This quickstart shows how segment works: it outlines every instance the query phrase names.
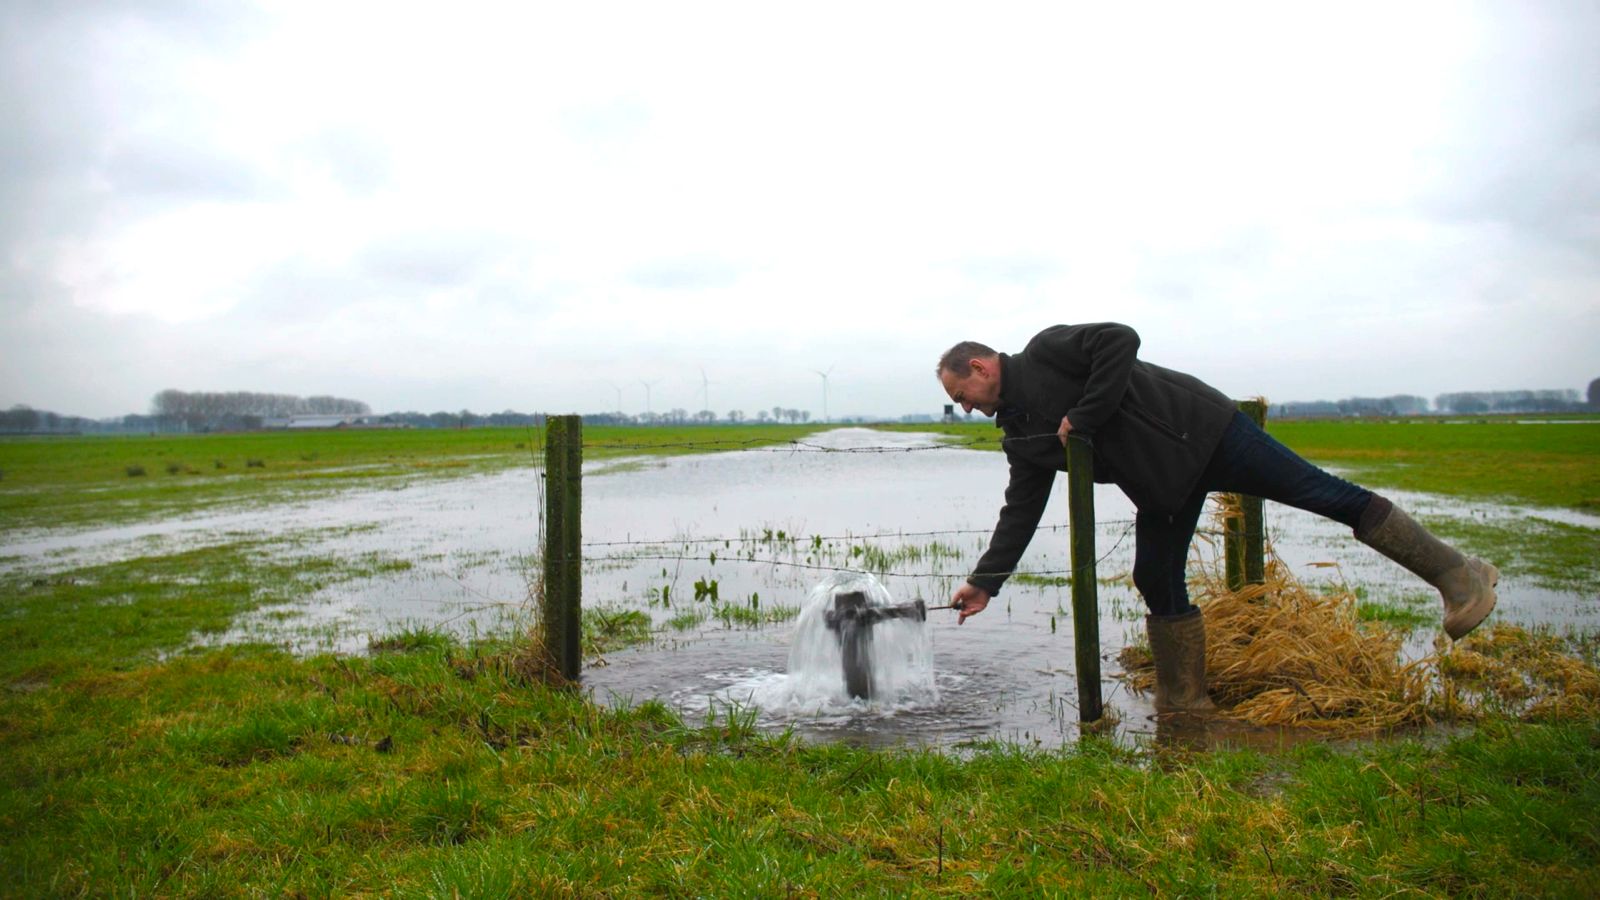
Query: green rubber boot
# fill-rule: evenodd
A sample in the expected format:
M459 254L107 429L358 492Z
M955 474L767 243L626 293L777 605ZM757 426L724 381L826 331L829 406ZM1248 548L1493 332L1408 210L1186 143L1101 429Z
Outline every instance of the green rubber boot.
M1172 713L1204 714L1214 712L1216 707L1207 694L1205 683L1205 628L1201 610L1196 607L1187 612L1173 616L1147 616L1146 623L1156 674L1154 704L1157 714Z
M1386 498L1375 496L1356 532L1357 539L1420 577L1439 590L1443 601L1445 630L1454 641L1474 630L1489 614L1496 604L1497 567L1480 559L1466 556L1438 539Z

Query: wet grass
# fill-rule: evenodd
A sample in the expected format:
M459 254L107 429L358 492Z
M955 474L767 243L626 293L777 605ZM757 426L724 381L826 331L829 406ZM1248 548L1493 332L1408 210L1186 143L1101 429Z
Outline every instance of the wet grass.
M295 656L263 643L205 647L248 613L260 614L341 581L404 568L404 559L316 557L294 540L251 540L61 571L0 573L0 865L4 895L318 895L363 893L478 896L809 895L1427 894L1584 896L1600 877L1600 722L1537 726L1499 719L1449 739L1402 740L1342 749L1313 744L1284 753L1136 751L1093 737L1055 753L994 743L961 756L805 743L758 732L752 714L719 708L707 722L686 723L658 704L606 710L579 695L526 681L515 662L519 648L507 637L464 642L434 628L411 626L372 640L367 657ZM649 634L644 613L599 607L585 614L586 648L598 653ZM789 552L849 555L856 541L829 548L773 533ZM705 619L752 604L706 599L676 615ZM146 480L203 476L167 475L152 462ZM278 458L257 447L269 473Z
M1315 462L1340 466L1359 483L1466 498L1476 498L1600 513L1600 416L1562 416L1584 424L1518 424L1518 418L1357 420L1335 421L1302 420L1269 423L1269 430L1279 440Z
M1072 580L1070 575L1039 575L1028 573L1019 573L1012 576L1007 580L1012 584L1059 588L1071 586Z
M740 626L750 628L792 620L801 613L798 607L779 604L761 604L757 598L746 603L731 602L722 604L713 608L712 615L729 627Z
M1361 484L1460 497L1600 512L1600 414L1576 414L1557 417L1577 424L1518 424L1541 417L1296 420L1268 421L1271 435L1313 462L1340 467ZM998 451L1000 432L989 419L977 419L968 423L878 426L884 430L937 433L950 443Z
M702 609L687 609L678 611L665 622L666 627L676 631L689 631L698 628L708 620L710 614Z
M590 608L582 610L583 643L586 655L596 655L647 641L651 638L651 621L649 615L639 610L598 608Z
M406 562L372 555L352 559L297 554L293 540L241 541L41 575L13 572L0 577L0 638L7 650L0 674L28 678L89 668L128 669L157 660L159 652L196 652L191 643L224 634L242 614L273 605L291 603L332 584L408 567Z
M1600 415L1559 416L1572 423L1519 424L1540 417L1519 417L1269 421L1268 429L1276 438L1319 465L1337 467L1346 478L1373 489L1398 489L1495 504L1523 504L1600 515ZM1553 589L1600 595L1600 529L1530 517L1508 522L1494 516L1484 519L1424 515L1425 523L1471 552L1492 560L1505 572ZM890 426L891 430L936 432L952 443L997 451L999 431L987 421L927 426Z
M26 528L115 524L204 511L222 511L242 505L322 496L361 487L390 486L419 479L450 477L542 464L543 432L530 428L276 432L197 435L0 437L0 533ZM657 428L598 426L584 430L586 461L645 455L672 455L784 443L817 431L821 426L714 426Z
M850 543L844 553L844 562L851 567L880 575L892 572L906 565L931 566L943 560L958 560L964 556L964 552L943 542L933 541L923 543L909 542L891 545L869 540L864 540L858 543ZM825 556L818 554L812 558L825 559L833 563L833 555Z
M1437 894L1583 896L1600 874L1594 812L1600 796L1600 727L1493 724L1441 743L1410 740L1341 751L1314 744L1274 756L1243 752L1130 751L1098 738L1049 754L996 744L965 756L814 745L756 732L752 715L717 709L706 722L685 723L658 704L604 710L578 695L521 680L506 642L467 643L416 628L377 642L382 651L363 658L297 658L259 645L168 655L203 615L208 586L176 584L167 589L175 623L125 637L119 650L51 668L11 657L0 663L0 822L6 894L315 895L366 893L460 896L664 895L731 896L929 894ZM47 657L108 646L109 638L35 635ZM127 605L152 616L162 601L148 594Z
M1504 575L1524 577L1549 588L1600 597L1600 529L1529 518L1506 522L1424 516L1425 523L1439 535L1467 552L1493 560Z
M1362 621L1382 623L1392 628L1406 632L1421 628L1432 628L1437 625L1440 613L1438 595L1430 592L1402 592L1380 599L1369 599L1361 589L1357 589L1356 615Z

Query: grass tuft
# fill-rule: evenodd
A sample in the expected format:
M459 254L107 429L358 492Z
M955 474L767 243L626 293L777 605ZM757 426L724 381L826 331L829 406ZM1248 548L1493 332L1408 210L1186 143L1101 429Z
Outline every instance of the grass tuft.
M435 628L427 626L420 626L406 629L395 634L369 640L368 646L370 651L376 653L397 652L406 653L426 651L443 653L455 643L449 635Z

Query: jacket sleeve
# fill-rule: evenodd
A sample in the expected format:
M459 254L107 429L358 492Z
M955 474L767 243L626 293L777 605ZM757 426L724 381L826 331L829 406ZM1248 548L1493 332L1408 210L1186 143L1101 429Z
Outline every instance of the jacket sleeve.
M1032 539L1048 502L1055 472L1022 463L1014 459L1010 462L1010 478L1005 494L1005 500L988 549L979 561L975 571L967 578L968 582L987 591L991 596L996 595L1012 572Z
M1129 384L1140 341L1136 332L1130 327L1116 323L1099 323L1073 326L1057 326L1040 333L1030 344L1028 351L1030 358L1073 378L1083 380L1084 390L1079 402L1066 412L1074 431L1091 437L1118 409Z

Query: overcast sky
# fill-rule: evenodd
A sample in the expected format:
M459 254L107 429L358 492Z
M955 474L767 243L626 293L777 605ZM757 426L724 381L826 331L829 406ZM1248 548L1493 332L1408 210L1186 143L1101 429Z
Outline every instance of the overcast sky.
M797 407L822 415L822 370L829 370L830 415L937 412L945 401L931 369L946 346L969 337L1012 351L1047 324L1117 319L1141 331L1144 359L1197 374L1230 394L1283 401L1464 390L1584 388L1600 371L1600 2L1576 2L1180 3L599 3L77 2L8 0L0 8L0 402L97 417L144 411L162 388L330 394L366 400L376 410L644 411L672 409Z

